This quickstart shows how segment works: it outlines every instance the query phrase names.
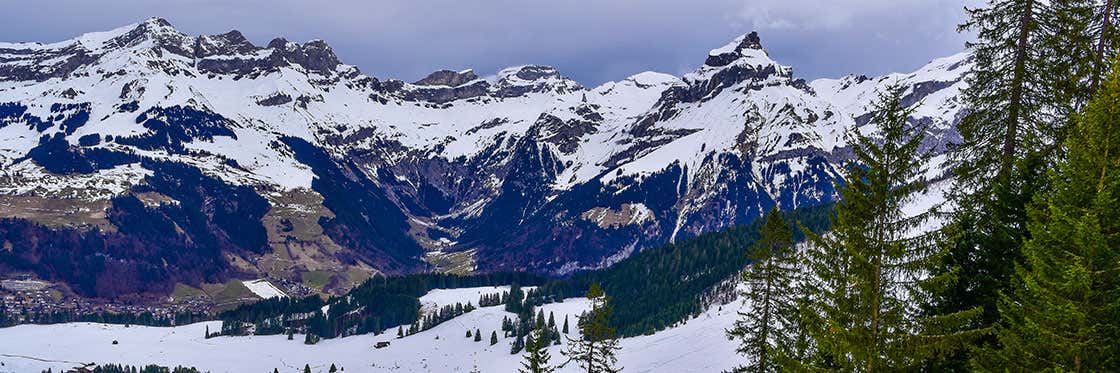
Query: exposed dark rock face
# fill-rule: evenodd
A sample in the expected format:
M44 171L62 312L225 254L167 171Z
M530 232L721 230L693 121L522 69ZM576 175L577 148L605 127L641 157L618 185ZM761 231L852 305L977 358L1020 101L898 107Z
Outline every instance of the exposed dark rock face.
M413 83L414 85L429 86L443 86L456 87L479 78L470 70L460 71L440 70L430 74L426 77Z

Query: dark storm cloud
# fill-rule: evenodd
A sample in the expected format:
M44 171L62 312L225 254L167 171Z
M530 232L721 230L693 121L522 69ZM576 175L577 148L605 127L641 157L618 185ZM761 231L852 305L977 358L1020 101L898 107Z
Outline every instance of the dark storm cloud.
M40 0L6 4L0 35L2 41L59 41L85 32L106 30L154 16L164 17L182 31L191 34L217 34L236 28L260 45L279 35L294 41L325 39L343 60L374 76L415 80L438 68L473 68L482 76L506 66L532 63L552 65L587 86L649 70L678 74L693 70L704 61L707 51L751 30L758 30L767 49L780 62L793 66L797 75L808 78L911 70L931 59L963 51L963 37L955 32L964 4L958 0L615 0L517 1L513 0L311 1L270 0L228 1L206 0L152 1L117 0L83 1Z

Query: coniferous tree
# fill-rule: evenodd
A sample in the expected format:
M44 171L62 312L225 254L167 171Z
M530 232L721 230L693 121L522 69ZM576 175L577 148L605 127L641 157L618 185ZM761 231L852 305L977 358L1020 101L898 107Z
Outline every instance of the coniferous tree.
M492 331L492 333L490 339L490 345L492 346L498 343L498 338L496 332L497 331Z
M926 189L924 165L929 155L920 148L926 132L921 123L909 121L911 111L902 104L902 87L893 86L879 98L871 119L879 137L873 138L854 130L848 134L856 158L845 166L844 183L837 184L842 200L836 205L836 216L829 235L808 234L815 248L808 252L809 267L815 276L814 283L807 287L813 291L811 304L819 318L803 322L816 347L827 359L815 362L834 369L869 372L910 369L922 363L922 359L953 350L975 335L977 331L945 332L975 317L979 308L933 317L919 317L915 303L927 299L930 286L951 282L952 272L928 278L923 270L940 260L935 238L937 233L916 233L932 215L932 211L907 213L904 207Z
M1049 176L1053 187L1030 210L1031 239L1024 247L1025 264L1016 268L1015 289L1000 300L1001 323L995 328L999 347L988 347L973 358L974 368L985 371L1067 371L1075 372L1120 371L1120 270L1120 171L1120 64L1104 82L1085 112L1077 117L1065 142L1068 156Z
M569 330L568 317L566 314L565 316L562 328L562 333L567 334L569 333Z
M591 310L579 319L578 326L581 333L579 339L569 340L568 349L564 352L569 362L574 362L583 370L589 373L612 373L621 371L621 368L614 367L617 362L616 352L620 349L616 329L609 325L609 321L612 311L608 297L597 283L591 283L585 297L591 301Z
M304 373L311 373L311 368L310 370L309 364L305 364L305 366L303 370Z
M518 334L514 339L514 340L511 344L511 354L516 354L520 352L524 347L525 341L522 335Z
M750 307L739 313L739 318L727 333L729 337L739 343L738 352L747 357L749 363L735 370L749 372L767 372L782 371L783 361L788 364L804 360L808 352L798 350L803 346L795 343L802 332L799 323L801 311L797 296L801 291L797 287L801 277L799 271L802 266L794 246L789 226L782 218L776 206L766 215L760 238L749 250L750 265L741 275L746 288L743 294L745 303Z
M403 326L398 326L397 336L398 338L402 338L404 337L404 333Z
M551 357L548 351L549 344L545 338L546 330L542 328L537 328L532 332L527 340L525 348L526 350L525 359L522 363L522 368L518 370L521 373L550 373L555 371L555 368L550 365L550 361Z
M332 363L329 368L328 372L331 373L336 373L338 370L336 366Z
M962 138L960 143L950 145L949 161L957 180L948 197L955 207L955 214L943 230L950 250L933 272L939 275L957 273L958 280L936 293L926 307L925 314L945 314L983 307L983 315L970 328L989 327L999 318L995 302L998 293L1005 289L1025 235L1025 205L1040 186L1033 182L1044 158L1039 153L1056 134L1043 112L1048 97L1046 76L1048 53L1044 52L1040 22L1046 5L1037 0L989 0L985 7L967 9L968 19L958 30L977 33L976 41L967 43L975 64L961 97L971 111L956 126ZM961 350L946 369L963 369L965 351Z
M474 341L477 342L481 341L481 333L479 329L475 329L477 330L474 333Z
M1040 177L1061 158L1061 140L1069 125L1067 118L1090 98L1099 79L1103 56L1116 54L1109 46L1116 37L1114 24L1115 0L1106 0L1103 5L1094 0L989 0L985 7L967 10L969 18L959 29L977 33L976 41L967 44L973 55L975 65L968 79L969 86L963 93L963 101L971 110L957 126L962 142L950 147L950 161L957 181L949 195L955 211L944 231L950 250L934 274L955 274L957 280L935 292L925 311L929 314L944 314L982 307L983 315L967 328L986 328L999 320L998 294L1009 290L1015 265L1022 260L1021 247L1031 237L1027 227L1027 205L1039 191L1046 190L1046 178ZM945 369L963 369L968 356L960 350ZM986 344L994 343L994 339L984 338Z

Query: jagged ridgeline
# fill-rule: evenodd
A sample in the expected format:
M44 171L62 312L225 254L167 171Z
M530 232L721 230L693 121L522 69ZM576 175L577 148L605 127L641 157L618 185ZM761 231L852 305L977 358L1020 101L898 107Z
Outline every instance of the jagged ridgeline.
M441 70L415 82L371 77L344 63L324 41L294 42L279 38L257 46L236 31L215 35L186 35L161 18L54 43L0 43L0 276L30 275L78 297L162 301L179 289L190 293L237 294L237 280L270 279L294 294L342 294L373 274L533 272L548 277L608 267L635 253L751 222L774 206L787 210L833 203L838 166L851 156L842 133L866 126L870 101L885 84L905 85L904 103L915 108L913 120L929 123L928 147L940 155L962 111L957 97L972 62L966 53L938 59L911 73L806 81L769 56L758 33L744 34L696 59L697 69L680 77L647 71L587 88L550 66L514 66L493 73Z
M432 274L372 278L344 296L324 300L315 296L302 299L269 299L222 313L223 326L221 333L228 335L297 333L307 333L326 338L368 333L380 333L396 325L412 325L418 321L420 308L419 297L432 289L516 284L539 287L526 295L525 305L518 313L532 315L532 307L566 298L583 296L591 283L600 283L610 297L614 312L610 322L625 336L647 334L664 329L701 312L710 304L734 298L734 282L739 278L735 275L747 265L747 251L759 237L761 219L751 223L637 253L609 268L580 272L569 278L548 280L525 273L503 273L469 276ZM800 225L815 232L822 232L828 227L832 206L818 206L790 211L783 214L796 233ZM429 327L444 320L430 317L422 327ZM804 239L798 232L796 240Z

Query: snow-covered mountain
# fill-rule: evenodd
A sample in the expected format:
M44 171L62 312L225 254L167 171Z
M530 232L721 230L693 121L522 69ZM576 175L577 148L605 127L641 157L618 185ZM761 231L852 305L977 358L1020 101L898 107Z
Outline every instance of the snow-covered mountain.
M29 271L44 279L66 283L82 296L113 296L138 292L167 293L176 282L195 286L238 278L272 277L307 283L306 272L327 273L331 281L311 287L341 287L372 272L529 270L554 275L609 265L637 250L750 221L775 205L785 209L830 202L837 197L832 182L846 154L844 132L867 124L871 103L882 89L895 82L907 87L906 103L917 108L914 119L930 123L931 146L938 149L955 137L952 126L963 113L958 98L970 61L966 53L938 59L912 73L805 81L769 56L755 32L712 50L697 70L682 77L646 72L588 89L549 66L516 66L482 77L471 71L438 71L414 83L370 77L341 62L325 41L295 43L278 38L263 46L252 45L238 31L206 36L186 36L158 17L140 23L56 43L0 43L0 219L0 238L7 250L0 253L0 272Z

